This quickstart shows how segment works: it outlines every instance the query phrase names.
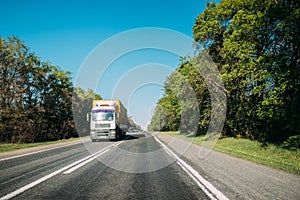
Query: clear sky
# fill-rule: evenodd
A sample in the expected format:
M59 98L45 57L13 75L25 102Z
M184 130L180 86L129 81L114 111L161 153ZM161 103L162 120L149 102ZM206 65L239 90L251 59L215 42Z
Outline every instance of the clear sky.
M117 34L133 29L148 27L158 27L178 32L192 38L192 28L196 18L205 8L206 0L108 0L25 0L0 0L0 36L5 37L13 35L18 36L28 46L44 61L48 61L64 70L72 71L73 82L87 57L100 44ZM114 60L97 81L96 92L106 99L115 98L121 98L128 110L130 116L139 124L146 127L158 99L162 97L162 84L168 74L172 72L180 62L179 57L176 53L158 49L145 48L138 51L130 51ZM152 82L139 82L139 86L128 92L129 97L124 100L117 90L121 90L118 84L127 85L124 80L147 77L150 73L152 77L159 75L159 79ZM123 44L113 44L114 49ZM161 40L165 37L156 36L157 40ZM146 72L148 66L152 71ZM158 71L152 70L161 69Z

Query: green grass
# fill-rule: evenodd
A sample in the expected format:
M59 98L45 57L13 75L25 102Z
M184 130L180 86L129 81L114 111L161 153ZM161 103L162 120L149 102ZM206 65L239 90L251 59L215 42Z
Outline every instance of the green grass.
M225 138L219 139L214 148L215 150L237 157L241 158L261 164L295 174L300 174L300 149L293 150L289 150L273 144L262 145L260 142L246 139L241 139L235 138L229 137L231 138ZM196 137L187 137L183 135L179 135L178 132L161 132L166 133L173 136L176 136L185 140L191 141L199 146L203 142L204 136Z
M6 152L21 149L33 147L46 145L60 143L74 140L78 140L80 138L69 138L71 139L66 139L55 141L46 142L32 143L25 143L21 144L9 143L0 143L0 152Z

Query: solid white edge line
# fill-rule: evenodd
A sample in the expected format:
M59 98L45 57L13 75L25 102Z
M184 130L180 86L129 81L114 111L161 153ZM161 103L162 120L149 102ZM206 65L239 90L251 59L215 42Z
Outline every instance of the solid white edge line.
M10 199L18 195L35 186L48 179L49 179L54 176L60 173L77 164L91 157L92 156L88 156L83 159L80 160L67 166L60 169L35 181L20 188L0 198L0 200L5 200Z
M81 142L76 142L78 143L70 144L62 146L53 147L48 149L41 150L29 153L22 154L10 157L0 159L0 161L3 161L12 159L21 157L30 155L38 153L44 152L55 149L60 148L66 147L78 144Z
M209 192L206 190L209 194L207 194L210 198L211 194L212 194L221 200L229 200L223 193L216 188L209 182L205 179L194 169L184 161L181 159L171 150L164 144L155 136L153 136L156 141L160 143L160 145L164 148L166 152L170 152L167 154L171 155L170 154L178 161L176 162L182 164L180 165L185 172L189 171L188 175L192 175L193 180L197 179L197 181L196 181L199 186L202 185L203 185L211 192ZM202 189L201 186L200 188ZM206 193L204 190L203 191ZM215 199L214 197L213 199Z
M77 161L69 165L47 175L35 181L20 188L6 195L1 197L0 200L7 200L12 198L18 195L35 186L49 179L58 174L63 172L63 171L67 170L72 167L94 156L99 153L109 149L110 148L116 144L113 144L91 155Z
M202 184L188 171L180 162L176 162L191 178L195 181L200 188L200 189L204 191L207 196L212 200L217 200L213 195L213 194L208 191L203 184Z

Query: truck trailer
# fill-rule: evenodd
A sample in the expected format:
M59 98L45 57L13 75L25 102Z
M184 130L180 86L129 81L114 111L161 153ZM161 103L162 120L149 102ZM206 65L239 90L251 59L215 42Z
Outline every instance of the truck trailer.
M127 131L128 131L129 123L126 109L123 105L120 100L94 100L91 113L89 113L87 118L90 123L90 137L93 142L97 140L104 139L114 140L118 140L125 136Z

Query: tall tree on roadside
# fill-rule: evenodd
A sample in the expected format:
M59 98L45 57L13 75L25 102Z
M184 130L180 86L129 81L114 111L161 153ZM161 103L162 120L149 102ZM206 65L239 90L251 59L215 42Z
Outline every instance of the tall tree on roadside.
M42 62L34 53L30 52L28 47L22 41L15 37L8 37L7 40L0 38L0 141L5 142L33 142L49 140L54 140L77 136L72 122L72 111L71 102L72 84L69 76L69 72L64 72L57 67L53 66L46 62Z
M264 140L281 141L292 135L299 134L300 129L299 124L300 116L299 95L300 81L299 51L300 44L298 35L299 35L300 14L299 1L276 0L224 0L218 5L213 2L208 3L207 7L204 12L197 17L193 30L195 40L200 45L207 49L210 55L218 66L223 78L227 92L228 103L226 127L227 134L232 135L241 135L248 138Z

